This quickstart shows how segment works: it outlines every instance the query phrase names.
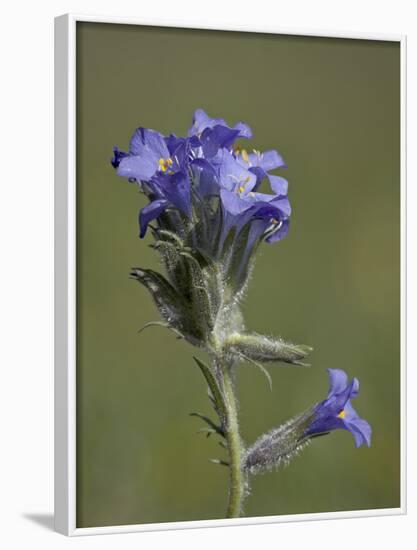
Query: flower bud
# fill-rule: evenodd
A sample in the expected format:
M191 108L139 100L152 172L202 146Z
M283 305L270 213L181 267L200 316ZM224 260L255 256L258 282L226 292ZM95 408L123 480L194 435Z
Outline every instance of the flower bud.
M244 334L234 333L225 340L224 345L225 352L235 353L254 361L265 362L275 362L280 361L297 365L306 366L310 365L299 362L305 357L314 349L304 345L297 345L286 342L280 338L273 339L263 335L256 334Z

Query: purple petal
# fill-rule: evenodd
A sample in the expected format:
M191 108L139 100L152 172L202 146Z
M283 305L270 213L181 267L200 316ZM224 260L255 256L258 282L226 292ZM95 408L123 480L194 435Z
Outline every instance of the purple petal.
M323 416L325 417L319 415L309 426L306 431L306 435L312 435L317 433L321 433L331 431L337 429L348 429L342 419L335 416Z
M238 122L232 129L223 118L211 118L202 108L195 110L193 117L193 123L189 130L188 135L193 136L202 134L207 128L213 128L216 126L221 126L229 130L235 131L235 137L246 138L252 138L252 130L248 125L242 122Z
M130 141L129 151L132 156L137 156L145 158L152 158L156 162L161 158L165 159L169 157L169 151L164 139L160 133L150 129L138 128L135 131Z
M359 393L359 382L357 378L353 378L353 385L351 395L352 398L356 397Z
M120 151L116 145L113 149L113 156L111 160L111 163L114 168L118 168L120 164L121 159L125 158L126 157L130 155L126 152Z
M278 198L274 195L264 193L254 192L250 194L254 201L268 203Z
M229 148L237 138L239 134L238 130L231 129L225 126L217 125L212 128L206 128L200 138L205 158L212 158L221 148Z
M220 118L211 118L204 110L200 108L195 111L193 117L193 123L189 130L188 135L192 136L201 134L206 128L211 128L218 124L222 125L227 126L226 122Z
M169 151L167 146L163 137L160 133L150 129L144 129L144 144L146 148L159 158L163 158L165 159L169 157Z
M283 196L279 197L277 197L272 200L271 203L274 206L282 213L282 217L286 217L286 218L290 217L291 213L291 206L288 198Z
M345 390L348 385L348 377L345 371L338 369L332 369L328 368L327 371L329 375L330 389L329 388L328 398L332 396L340 393Z
M327 399L320 404L322 414L335 415L339 414L343 410L344 410L348 402L351 398L354 387L354 380L349 384L342 390L337 393L333 393L330 388L329 393ZM327 370L333 370L332 368Z
M241 138L245 138L249 139L253 137L253 133L251 128L247 124L242 122L238 122L234 127L234 129L239 131L239 133L238 137Z
M144 128L140 127L135 130L130 140L129 149L130 154L135 155L139 154L139 152L143 150L142 149L144 144Z
M124 177L147 181L154 175L158 167L156 158L148 155L146 156L129 156L121 159L117 172L118 175Z
M170 134L169 136L164 138L164 140L167 146L169 153L170 157L174 155L176 150L185 142L185 138L178 137L174 134Z
M233 215L241 214L243 212L249 209L252 205L251 201L247 200L234 191L230 191L226 189L221 189L220 194L222 203L227 212Z
M257 201L255 200L252 207L251 212L253 218L258 218L265 219L269 222L274 220L278 222L281 220L281 212L273 205L271 200L265 201L261 200ZM263 195L264 194L258 193L254 193L255 199ZM271 197L268 194L267 197Z
M199 177L198 192L201 197L208 196L218 196L220 191L218 183L216 178L213 173L207 170L201 170Z
M159 199L150 203L141 210L139 216L140 234L140 238L143 238L145 236L148 224L153 220L157 218L168 206L168 202L164 199Z
M161 186L161 190L166 199L170 201L177 208L190 216L191 211L190 188L190 184L188 176L183 172L178 172L170 176L164 176L159 179L164 183Z
M193 118L193 123L189 131L189 135L194 135L202 132L207 126L210 122L211 119L203 109L200 108L194 111Z
M159 173L154 177L150 183L150 187L154 190L154 194L159 198L165 199L174 206L185 213L189 215L191 210L190 191L190 183L187 175L183 172L177 172L176 174L170 175Z
M251 253L254 245L261 239L268 225L268 221L264 219L256 219L251 221L249 232L245 246L244 254L243 254L241 262L241 267L239 271L244 268ZM245 217L245 214L242 215Z
M223 150L223 155L222 162L220 166L219 177L221 186L231 191L239 190L239 187L244 187L244 194L250 193L256 184L256 176L241 165L235 159L227 150Z
M290 222L287 218L287 220L283 220L278 227L277 230L267 237L266 242L271 243L277 242L283 239L288 235Z
M279 196L283 196L287 195L288 191L288 181L285 179L281 177L274 175L268 175L271 187L275 194Z
M358 418L351 422L346 424L349 431L353 434L355 441L356 447L360 447L362 444L366 444L369 448L371 444L372 428L366 420Z
M263 152L257 165L261 167L266 171L273 170L273 169L283 167L287 167L282 157L278 152L274 150Z
M356 411L349 400L345 405L343 410L345 414L344 419L346 422L350 422L358 418L360 418L359 417Z
M214 175L215 171L215 170L212 164L205 159L203 158L196 158L191 161L191 164L197 166L202 169L212 172Z
M254 166L248 168L248 164L241 160L241 157L238 157L238 162L244 166L251 172L255 175L257 179L256 188L258 188L261 184L264 179L269 176L262 168Z

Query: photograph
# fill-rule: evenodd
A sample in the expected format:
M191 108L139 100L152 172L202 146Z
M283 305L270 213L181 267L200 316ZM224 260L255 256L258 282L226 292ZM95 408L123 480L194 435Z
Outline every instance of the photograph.
M75 519L76 529L231 519L262 518L343 512L376 512L401 508L401 197L401 41L157 26L77 20L76 24L75 91L75 356Z

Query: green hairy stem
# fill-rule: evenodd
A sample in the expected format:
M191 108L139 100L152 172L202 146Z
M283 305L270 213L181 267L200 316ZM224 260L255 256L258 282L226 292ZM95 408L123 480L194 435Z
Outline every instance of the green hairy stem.
M227 511L227 517L232 518L240 516L245 495L246 477L243 471L242 464L243 446L239 432L238 417L238 408L234 385L232 378L230 367L224 365L221 370L223 381L224 403L226 417L225 428L227 444L229 455L230 483L229 492L229 501Z

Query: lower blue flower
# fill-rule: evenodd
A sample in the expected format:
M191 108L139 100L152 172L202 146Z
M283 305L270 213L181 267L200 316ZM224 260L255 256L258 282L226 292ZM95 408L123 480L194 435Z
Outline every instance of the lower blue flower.
M344 429L349 431L354 436L356 447L359 447L364 444L369 447L371 443L371 436L372 432L371 427L367 421L359 417L351 403L351 399L355 398L359 392L359 382L355 377L350 383L347 375L343 370L337 369L327 369L329 374L330 382L330 388L326 399L315 406L313 414L312 420L305 432L304 436L311 436L328 432L337 429Z
M141 210L139 215L140 235L141 239L145 236L148 224L152 221L157 218L170 207L174 207L183 213L188 217L191 217L190 181L187 173L181 171L170 175L161 174L153 178L146 184L151 192L151 202Z

